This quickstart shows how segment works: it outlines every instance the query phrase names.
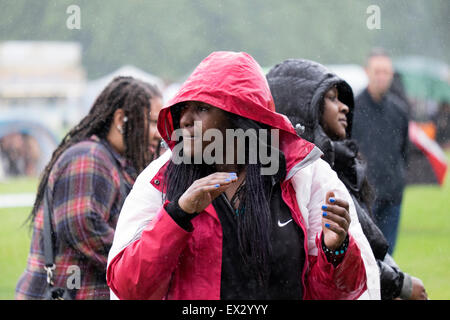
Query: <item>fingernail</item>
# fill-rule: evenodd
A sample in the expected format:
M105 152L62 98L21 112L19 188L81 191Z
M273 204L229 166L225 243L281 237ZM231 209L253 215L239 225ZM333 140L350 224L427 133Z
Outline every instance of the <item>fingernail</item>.
M230 175L233 176L237 176L237 174L233 172L231 172Z
M330 224L326 223L325 222L325 227L329 228L330 226Z
M215 186L216 188L220 187L220 184L216 184Z
M327 209L327 206L326 205L322 205L322 209L325 210Z
M332 204L333 203L336 201L334 198L329 198L329 200Z
M232 181L230 180L232 179L228 178L224 180L226 181L224 182L227 182Z
M327 216L327 213L325 212L323 212L323 217Z

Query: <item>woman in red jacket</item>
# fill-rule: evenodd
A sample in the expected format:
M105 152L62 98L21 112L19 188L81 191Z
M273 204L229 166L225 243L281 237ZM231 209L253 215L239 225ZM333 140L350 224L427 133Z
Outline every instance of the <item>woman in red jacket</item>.
M294 129L287 119L274 111L273 99L259 65L247 53L215 52L205 59L182 86L177 94L160 113L157 128L174 153L164 155L149 166L138 179L122 209L108 263L107 280L113 294L122 299L356 299L368 289L367 298L377 298L377 276L376 263L356 217L353 204L345 187L328 165L320 158L321 152L312 144L298 137Z

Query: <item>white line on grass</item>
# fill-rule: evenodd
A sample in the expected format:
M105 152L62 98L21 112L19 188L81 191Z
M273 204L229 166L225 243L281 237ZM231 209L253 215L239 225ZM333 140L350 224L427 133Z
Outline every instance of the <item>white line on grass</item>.
M25 207L28 207L33 206L36 194L34 193L17 193L15 194L1 194L0 197L0 208Z

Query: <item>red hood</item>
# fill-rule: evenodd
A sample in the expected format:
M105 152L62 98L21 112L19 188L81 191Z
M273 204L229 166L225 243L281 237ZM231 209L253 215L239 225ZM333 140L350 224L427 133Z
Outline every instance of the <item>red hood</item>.
M161 110L158 120L158 129L162 137L172 150L175 145L176 141L170 141L170 137L174 129L169 107L181 102L192 101L198 101L206 103L231 113L263 123L271 127L280 129L280 148L286 158L287 171L307 156L314 147L311 143L298 137L295 130L289 120L283 115L275 112L274 102L266 79L260 66L249 54L242 52L213 52L201 62L181 87L177 93Z

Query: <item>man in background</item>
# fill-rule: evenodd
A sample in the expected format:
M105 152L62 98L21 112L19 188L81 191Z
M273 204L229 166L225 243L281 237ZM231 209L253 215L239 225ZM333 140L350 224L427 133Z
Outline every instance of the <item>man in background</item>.
M408 137L408 106L390 90L394 73L391 59L383 49L373 49L366 62L365 70L368 77L368 86L355 100L355 107L353 123L352 136L359 144L361 152L367 160L369 181L374 189L375 193L375 200L372 210L375 221L389 242L389 252L391 256L394 250L397 236L406 173Z

